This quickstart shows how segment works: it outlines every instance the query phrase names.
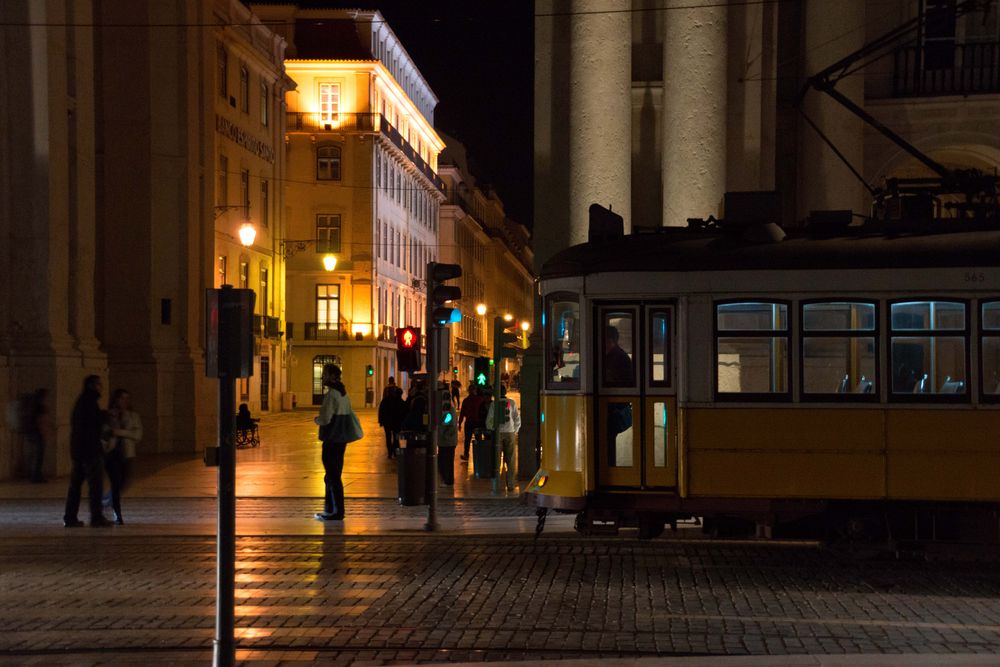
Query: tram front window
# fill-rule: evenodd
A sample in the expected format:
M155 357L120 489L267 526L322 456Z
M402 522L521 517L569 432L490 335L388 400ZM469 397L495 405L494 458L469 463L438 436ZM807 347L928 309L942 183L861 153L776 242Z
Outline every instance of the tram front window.
M603 346L602 383L605 388L627 388L635 385L634 355L633 316L631 312L622 313L606 313L603 334Z
M579 304L576 295L562 294L550 296L546 311L543 316L543 326L547 330L549 379L548 387L554 389L577 389L580 385L580 319Z

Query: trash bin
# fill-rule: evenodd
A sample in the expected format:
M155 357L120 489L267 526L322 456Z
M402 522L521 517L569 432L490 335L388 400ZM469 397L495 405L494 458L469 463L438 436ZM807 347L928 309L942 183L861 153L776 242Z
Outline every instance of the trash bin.
M492 432L484 429L476 429L474 433L473 446L473 460L474 476L479 479L493 479L495 476L496 460L496 454L492 438Z
M400 505L410 506L427 504L425 496L425 480L427 460L428 442L426 433L404 433L400 434L400 448L396 456L398 475L398 498Z

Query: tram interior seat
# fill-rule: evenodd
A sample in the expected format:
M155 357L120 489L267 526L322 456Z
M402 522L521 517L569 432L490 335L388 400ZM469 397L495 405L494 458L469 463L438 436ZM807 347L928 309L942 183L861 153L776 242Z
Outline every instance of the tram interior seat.
M855 388L854 393L863 394L868 394L873 393L873 381L869 380L863 375Z
M836 393L840 394L847 393L849 385L849 377L846 373L839 383L837 388Z
M928 376L926 373L914 384L913 393L927 393L929 385Z
M953 394L964 393L965 382L960 380L951 380L950 376L946 376L944 381L941 386L940 393L945 394Z

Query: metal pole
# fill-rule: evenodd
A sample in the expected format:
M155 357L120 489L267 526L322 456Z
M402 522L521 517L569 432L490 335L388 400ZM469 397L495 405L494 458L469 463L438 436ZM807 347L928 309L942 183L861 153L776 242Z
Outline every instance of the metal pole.
M217 569L216 630L213 663L214 667L232 667L235 663L234 627L235 623L234 598L235 578L235 467L236 463L234 437L235 378L224 376L219 379L219 456L218 481Z
M493 490L497 490L501 484L506 484L500 480L501 469L501 455L502 449L499 436L502 417L500 412L501 384L502 370L501 372L503 342L504 320L499 316L495 316L494 321L493 353L494 363L493 394L493 425L491 431L495 457L495 476L493 480Z
M439 362L439 329L433 322L433 296L431 290L434 262L427 266L428 288L426 311L427 335L428 413L428 441L427 468L425 472L425 482L428 505L427 519L424 528L428 531L436 531L439 527L436 516L437 492L437 465L438 423L440 419L440 392L438 388Z

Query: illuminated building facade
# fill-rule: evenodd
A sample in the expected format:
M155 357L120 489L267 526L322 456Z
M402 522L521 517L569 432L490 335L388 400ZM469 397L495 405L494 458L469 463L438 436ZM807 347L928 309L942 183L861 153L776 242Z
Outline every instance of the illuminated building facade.
M478 356L493 357L493 317L511 315L511 327L533 319L533 260L528 229L505 215L503 204L492 189L479 187L469 169L464 146L447 135L442 135L447 145L440 158L440 174L445 183L447 198L441 207L440 226L441 262L461 264L464 273L457 282L462 288L462 321L452 328L450 369L457 369L456 378L466 385L472 380L474 359ZM512 374L519 371L517 359L505 359L503 370ZM481 305L482 315L475 309Z
M225 281L238 285L242 262L247 264L247 286L262 288L261 267L267 270L268 302L258 313L281 318L281 264L272 241L282 231L280 188L283 154L284 43L235 0L167 0L99 3L82 0L43 3L13 0L0 3L0 43L6 55L0 71L0 272L0 403L7 405L16 396L40 387L48 389L55 436L46 451L45 474L63 474L69 470L69 416L85 375L96 374L104 379L103 407L114 388L126 387L143 419L144 433L138 456L159 452L194 452L217 439L216 383L204 376L204 290ZM10 477L23 462L17 436L5 427L0 430L0 477ZM262 360L280 358L278 337L258 337ZM238 244L239 227L249 219L258 233L249 250ZM260 409L260 388L243 392Z
M342 364L345 383L355 406L376 404L387 377L394 376L405 385L396 368L394 329L408 324L426 329L423 281L426 263L438 260L439 207L444 198L444 185L437 173L438 156L444 145L433 126L433 111L438 99L379 12L350 10L300 10L291 5L254 5L253 10L285 36L289 46L285 69L297 87L287 94L287 124L284 145L288 168L285 189L287 223L281 244L286 258L287 338L290 349L290 389L299 405L317 405L322 401L321 370L325 362Z

